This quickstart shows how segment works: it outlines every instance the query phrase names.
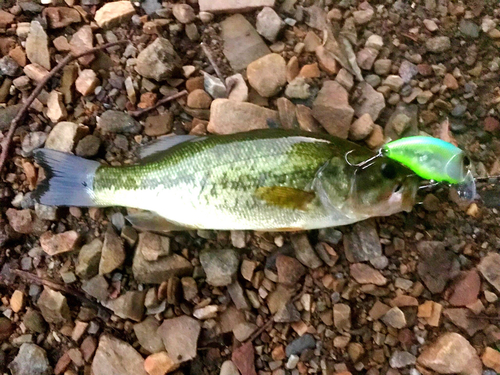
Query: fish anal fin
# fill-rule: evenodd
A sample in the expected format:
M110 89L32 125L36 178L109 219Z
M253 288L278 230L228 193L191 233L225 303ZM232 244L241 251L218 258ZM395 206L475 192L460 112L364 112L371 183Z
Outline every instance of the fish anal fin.
M166 233L174 231L182 231L194 229L170 222L161 216L153 212L140 212L138 213L130 214L126 216L126 220L136 229L143 231Z
M261 187L256 190L255 195L269 204L285 208L301 210L306 210L308 205L316 196L314 192L306 191L289 187L273 186L268 187Z

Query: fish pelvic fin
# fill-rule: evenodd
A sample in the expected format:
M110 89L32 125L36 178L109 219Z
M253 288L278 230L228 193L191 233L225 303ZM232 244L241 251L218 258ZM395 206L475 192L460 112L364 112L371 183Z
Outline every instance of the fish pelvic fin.
M305 211L316 196L315 192L306 191L289 187L275 186L270 186L268 187L261 187L256 190L255 195L269 204L285 208L301 210Z
M45 171L46 178L40 182L33 194L34 199L39 203L44 205L88 207L96 206L93 184L95 173L100 166L99 162L85 159L71 154L49 149L39 149L34 151L34 156L35 160Z
M173 223L167 220L161 216L153 212L147 211L127 215L125 218L134 228L140 231L146 231L162 233L167 233L175 231L184 231L189 230L194 228L185 227L179 224Z

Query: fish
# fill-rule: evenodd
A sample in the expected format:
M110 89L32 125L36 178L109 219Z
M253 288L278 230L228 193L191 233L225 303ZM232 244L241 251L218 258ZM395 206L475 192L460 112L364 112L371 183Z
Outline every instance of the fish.
M139 163L120 167L108 166L70 154L44 148L33 151L36 163L44 169L46 178L40 182L33 194L34 199L43 205L89 207L123 206L141 211L126 218L135 226L145 230L164 231L197 229L220 230L297 231L346 225L377 216L386 216L413 209L420 179L409 169L385 156L376 159L369 165L359 168L347 161L346 154L354 162L360 162L375 155L373 151L344 139L325 134L318 134L297 130L268 129L225 135L196 136L192 135L166 136L141 149Z

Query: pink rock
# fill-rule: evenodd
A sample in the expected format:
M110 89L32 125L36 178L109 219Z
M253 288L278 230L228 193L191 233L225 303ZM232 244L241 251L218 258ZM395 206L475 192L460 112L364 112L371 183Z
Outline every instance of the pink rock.
M255 368L254 363L254 358L255 354L253 346L251 342L247 342L247 343L241 346L235 350L232 354L232 360L242 375L257 375Z

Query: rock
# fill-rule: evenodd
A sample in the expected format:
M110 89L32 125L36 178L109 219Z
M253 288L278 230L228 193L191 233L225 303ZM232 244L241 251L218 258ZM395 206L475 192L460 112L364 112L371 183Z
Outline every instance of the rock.
M39 65L48 70L51 70L50 55L48 44L48 37L41 25L38 21L31 21L30 31L26 41L26 53L28 58L31 63Z
M0 28L5 29L12 23L14 22L15 18L16 17L12 14L6 11L2 10L0 10Z
M276 105L278 109L280 120L281 126L285 129L292 129L296 128L298 124L297 121L296 110L296 106L288 99L284 97L281 97L276 100Z
M360 68L366 70L371 70L376 59L378 55L378 50L371 48L365 47L357 53L357 63Z
M281 30L285 25L279 16L272 8L268 7L264 7L258 14L256 20L256 28L258 33L262 36L269 41L273 43L275 42Z
M292 81L288 84L285 91L285 95L289 98L296 99L308 99L311 95L310 89L310 85L306 83L306 79L302 76L298 76Z
M276 95L286 84L286 63L282 56L280 55L272 53L264 56L250 63L247 68L247 77L250 85L263 97L270 97Z
M9 127L11 122L15 117L18 113L21 108L22 105L18 104L19 105L14 105L3 108L0 109L0 130L4 130L8 128ZM30 132L24 139L28 138L29 140L29 135L34 133ZM24 145L24 141L23 139L23 143Z
M23 317L23 322L27 329L37 333L43 333L47 330L47 325L41 314L37 311L30 308L29 307Z
M480 27L475 23L471 20L466 19L462 19L459 24L459 29L461 33L467 37L472 39L476 39L479 37Z
M153 43L140 52L136 60L136 64L135 68L136 72L145 78L151 78L157 81L162 81L171 77L174 72L182 67L182 62L170 41L159 36Z
M500 128L500 121L493 117L489 116L484 119L484 129L485 131L493 133L499 130Z
M24 296L23 292L19 290L15 290L10 299L9 304L13 312L18 313L24 306Z
M443 315L453 323L453 324L462 329L471 337L488 326L488 322L481 319L477 319L473 313L469 309L463 308L450 308L443 311Z
M201 109L209 109L212 102L212 99L209 94L208 94L203 90L197 89L191 92L190 92L187 98L187 105L192 108Z
M374 14L374 10L370 8L369 9L354 11L353 14L354 19L356 24L359 25L363 25L371 21L372 18Z
M109 296L109 291L108 293L109 286L107 281L103 275L96 275L90 279L82 282L82 289L84 292L100 301L106 301Z
M382 250L378 233L374 220L368 220L353 225L352 232L344 236L344 246L346 258L352 263L368 261L382 256Z
M408 352L396 350L391 356L389 363L392 368L403 368L411 365L415 365L416 361L416 357L412 354Z
M367 265L362 263L356 263L350 265L350 274L358 283L363 284L374 284L380 286L387 284L387 280L379 271L374 269Z
M486 347L484 352L481 358L484 365L485 366L494 370L495 370L496 373L500 373L500 352L490 347Z
M453 283L448 292L449 293L448 302L453 306L466 306L472 304L477 301L481 285L481 281L478 272L474 269L466 272L462 272L455 282Z
M227 90L229 93L227 98L233 101L246 102L248 99L248 88L246 82L241 74L236 74L227 78L226 79L226 84Z
M223 51L233 70L237 72L243 70L252 62L270 53L270 50L254 28L240 13L227 18L221 22L221 29L224 46ZM210 4L220 3L220 1L203 0L200 4L200 9L203 9L203 3ZM244 4L242 2L231 0L225 0L234 4ZM260 0L265 1L274 3L274 0Z
M137 322L141 321L144 314L144 307L145 293L140 291L128 291L116 298L116 299L108 301L105 305L113 311L115 315L123 319L129 319Z
M48 107L46 115L53 123L56 123L67 118L67 112L63 102L63 95L56 91L52 91L49 95L47 103L47 107Z
M299 322L301 319L301 315L294 304L289 301L289 302L286 303L279 309L278 310L273 317L273 320L278 323L284 323Z
M190 5L186 4L175 4L172 8L172 13L175 18L181 23L186 24L191 23L195 20L196 16L194 11L192 7Z
M128 1L124 0L122 1L118 1L110 2L105 4L99 9L96 11L94 19L98 26L104 29L111 28L115 27L121 23L126 22L135 14L135 10L133 4Z
M134 256L132 268L135 280L140 283L151 284L159 284L173 276L179 276L177 277L191 275L193 268L190 262L180 255L174 254L170 256L158 258L156 261L151 262L145 259L142 252L136 250Z
M325 81L313 104L312 113L315 119L319 121L324 128L332 135L342 138L347 138L354 112L349 103L348 93L345 88L335 81Z
M207 283L213 286L225 286L231 284L235 279L239 264L239 259L237 253L231 249L227 249L225 250L209 250L203 251L200 255L200 261L207 277Z
M30 234L33 229L33 218L30 209L18 210L14 208L10 208L6 210L6 215L10 225L14 231L19 233L26 234Z
M45 287L38 300L37 304L42 314L44 319L49 323L59 324L67 322L71 318L70 314L70 310L65 296L63 296L60 292L52 290L52 289Z
M220 372L219 375L238 375L240 374L237 367L236 366L231 360L227 360L223 362L220 368Z
M447 282L458 274L460 267L456 255L453 253L444 249L444 244L436 241L422 241L416 244L420 260L417 267L417 271L420 277L431 293L441 293L444 289Z
M418 105L409 105L402 103L397 106L395 110L389 118L385 126L384 132L387 137L394 140L404 137L412 136L418 134Z
M304 351L308 349L316 349L316 342L313 336L309 334L304 334L303 336L299 337L291 342L291 343L287 345L286 350L286 354L288 358L292 355L299 355Z
M208 132L219 134L229 134L259 129L268 129L267 120L270 119L279 123L279 119L278 112L249 103L237 102L226 99L217 99L212 102L210 114L210 121L207 128Z
M97 155L101 145L101 139L93 135L88 135L79 141L75 150L75 155L88 158Z
M351 309L349 305L336 303L333 307L333 316L334 324L337 330L342 331L349 331L351 327Z
M300 262L294 258L283 255L279 255L276 259L276 265L278 276L278 282L283 284L292 286L296 284L301 278L305 274L306 270L304 266Z
M12 362L8 366L13 375L48 375L52 374L52 369L50 366L45 350L35 344L27 343L23 343L18 353Z
M459 85L456 79L452 74L448 73L444 76L443 83L448 89L453 90L457 90L459 87Z
M276 0L247 0L243 2L236 0L199 0L200 12L223 13L238 13L251 11L257 9L264 7L269 7L273 8Z
M247 322L244 322L239 324L233 329L233 333L235 337L238 341L243 342L251 336L255 331L258 327L255 324Z
M56 124L49 134L45 143L45 148L51 149L63 152L71 153L73 149L75 144L81 136L83 132L83 128L81 128L78 124L71 122L60 122Z
M239 347L235 350L233 350L231 359L238 369L241 375L257 375L255 368L255 351L253 346L251 342L247 342Z
M140 251L145 259L148 261L156 261L160 257L167 256L171 254L170 247L170 238L158 235L153 233L148 232L144 232L139 234L139 241L137 247L137 251Z
M429 52L436 53L441 53L447 51L451 48L451 42L449 37L443 36L436 36L438 37L434 37L427 39L425 44L426 48Z
M87 96L93 94L96 88L100 82L98 77L96 73L91 69L85 69L79 72L78 77L75 82L75 86L76 90L84 96Z
M146 371L149 375L164 375L172 371L177 370L178 366L170 357L165 351L153 354L147 357L144 362L144 367Z
M280 310L287 304L291 297L292 293L291 289L287 287L282 284L278 284L275 290L269 294L266 301L269 309L273 315Z
M358 141L366 139L372 132L375 124L369 113L363 115L352 123L349 130L349 139L354 141Z
M77 243L80 237L76 231L72 230L57 234L50 231L44 233L40 238L40 244L44 252L51 256L52 256L68 252L74 250Z
M500 254L492 252L482 259L477 268L481 274L496 290L500 292Z
M397 329L401 329L405 327L407 323L406 320L405 316L403 312L399 307L396 306L392 308L382 317L382 320L385 324L389 326Z
M157 11L161 11L162 7L162 3L157 0L146 0L142 2L141 3L141 7L145 12L148 16L150 16L154 15ZM93 1L95 0L90 0Z
M23 70L26 75L27 76L31 79L38 83L39 83L44 80L49 73L46 69L37 64L29 64L25 66ZM2 71L0 68L0 72ZM8 75L10 74L5 74Z
M5 56L0 59L0 74L11 77L17 77L20 73L21 70L19 65L12 57L8 56ZM37 63L36 66L40 66ZM26 72L26 66L25 68L25 74ZM44 68L40 67L41 68L45 70Z
M80 14L77 9L66 7L49 7L44 9L43 13L47 18L48 24L51 29L57 29L66 27L72 24L81 22L81 18Z
M82 27L75 33L73 35L70 42L69 41L70 48L73 54L78 54L86 51L93 48L93 34L92 29L88 24ZM88 54L83 56L78 59L78 62L84 66L90 65L95 58L94 54Z
M320 44L315 51L317 60L320 68L328 74L331 75L337 74L340 69L340 66L335 57L335 55L324 46Z
M360 82L356 87L355 99L353 109L354 107L354 112L357 117L361 117L362 115L368 113L372 117L373 121L377 120L381 112L385 107L385 102L383 94L376 91L372 86L365 82Z
M205 90L211 97L215 99L220 98L227 98L227 91L226 87L222 81L222 80L216 77L205 72L202 80L201 85L196 82L198 81L191 81L191 86L187 91L191 92L197 89ZM187 88L187 82L186 85Z
M300 69L299 76L305 78L318 78L322 75L319 68L318 63L312 63L314 64L309 64L305 65Z
M201 328L200 322L194 319L185 315L171 319L166 319L158 329L158 333L162 338L165 348L175 363L181 363L195 358L197 354L197 343Z
M419 364L441 374L446 374L459 373L465 375L481 375L482 371L482 364L473 346L462 336L456 333L444 333L438 338L436 342L427 347L420 355L417 360Z
M11 335L15 328L14 324L7 318L3 317L0 317L0 342L2 342L8 339Z
M143 349L150 353L157 353L165 350L163 342L160 336L157 331L160 325L158 321L154 317L150 316L143 321L134 325L134 332L136 336L138 341Z
M231 298L231 299L238 310L250 310L250 306L243 289L238 281L236 281L226 287L228 288L228 292Z
M404 81L403 80L400 76L396 75L389 75L382 83L382 85L387 86L393 91L395 92L399 92L403 86L404 85Z
M25 136L22 142L22 149L25 154L29 154L34 150L43 146L47 138L47 134L44 132L39 131L37 132L31 132ZM8 107L6 108L10 108L12 107ZM0 129L2 129L1 127L0 125ZM1 113L0 116L1 118ZM0 122L1 124L1 119Z
M144 369L144 360L140 354L129 344L125 342L107 334L103 334L100 339L98 347L92 362L91 370L94 375L107 375L111 374L132 375L148 375Z
M110 273L121 266L125 259L126 254L124 248L123 240L110 228L105 233L100 262L99 265L99 274L103 275Z
M295 253L295 257L304 265L312 269L315 269L323 265L323 263L317 255L312 247L306 234L296 234L291 237L291 242Z
M144 133L149 136L159 136L164 135L168 133L172 130L174 117L172 113L168 111L156 116L147 116L144 127Z
M120 111L110 110L106 110L101 116L97 117L97 127L104 133L136 134L140 132L141 128L140 124L135 120L128 114Z

